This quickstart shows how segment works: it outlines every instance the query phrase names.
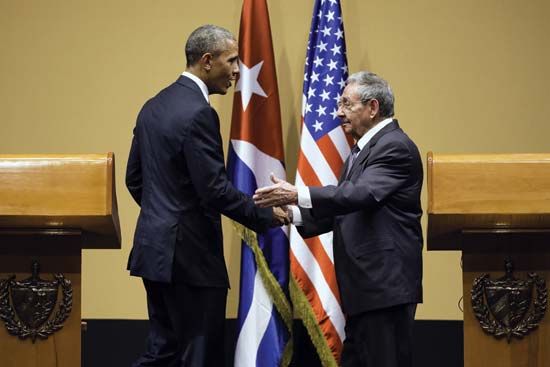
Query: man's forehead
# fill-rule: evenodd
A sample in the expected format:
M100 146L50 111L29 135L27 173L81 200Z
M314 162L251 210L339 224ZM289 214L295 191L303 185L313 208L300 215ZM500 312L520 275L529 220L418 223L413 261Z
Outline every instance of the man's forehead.
M352 99L357 98L359 97L357 91L357 86L354 82L353 84L348 84L344 89L342 96L342 98Z
M238 52L238 44L236 40L232 39L225 39L224 45L223 52Z

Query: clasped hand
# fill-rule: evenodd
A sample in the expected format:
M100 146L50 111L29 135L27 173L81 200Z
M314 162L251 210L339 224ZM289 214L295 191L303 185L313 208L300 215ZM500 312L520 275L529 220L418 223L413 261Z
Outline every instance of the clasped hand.
M261 207L274 207L274 215L275 213L275 209L283 209L288 216L289 209L285 207L290 204L297 204L298 195L297 194L297 190L295 186L283 180L276 178L272 173L270 177L274 185L264 187L256 190L253 198L256 204Z
M291 213L286 206L277 206L272 208L273 210L273 216L272 227L276 227L284 225L289 225L291 222Z

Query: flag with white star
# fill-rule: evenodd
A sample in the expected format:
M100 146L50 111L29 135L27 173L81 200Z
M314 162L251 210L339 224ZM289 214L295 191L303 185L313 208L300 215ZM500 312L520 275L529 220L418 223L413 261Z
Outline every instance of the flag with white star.
M237 188L251 196L257 188L270 185L270 173L285 178L284 157L279 99L268 11L265 0L243 0L239 38L240 75L235 90L227 169L230 179ZM241 367L287 367L291 358L291 342L292 312L288 298L289 258L288 227L275 228L262 235L237 227L243 239L241 250L241 272L238 317L238 336L236 345L234 365Z
M338 0L316 0L315 3L306 54L302 102L302 128L296 180L296 185L315 186L336 185L343 165L350 152L350 142L343 132L340 120L337 116L337 103L344 88L348 73L344 32L340 3ZM345 336L345 319L342 309L334 268L332 241L332 231L314 238L304 239L300 236L295 227L291 225L290 242L290 252L292 280L298 287L298 292L292 292L292 301L297 314L301 319L313 321L304 323L324 367L338 366Z

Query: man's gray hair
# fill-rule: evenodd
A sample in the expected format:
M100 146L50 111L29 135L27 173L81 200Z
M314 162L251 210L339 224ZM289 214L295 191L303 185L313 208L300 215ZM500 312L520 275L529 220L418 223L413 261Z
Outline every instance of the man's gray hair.
M207 24L209 25L204 25L194 30L190 35L185 46L185 51L188 67L196 64L205 53L210 53L216 56L222 53L226 48L226 40L235 40L235 38L231 32L224 28L218 26Z
M346 85L353 84L358 84L357 91L363 104L367 104L368 100L375 99L379 102L380 118L388 118L394 116L394 96L390 86L386 81L374 73L367 71L360 71L349 76L346 82Z

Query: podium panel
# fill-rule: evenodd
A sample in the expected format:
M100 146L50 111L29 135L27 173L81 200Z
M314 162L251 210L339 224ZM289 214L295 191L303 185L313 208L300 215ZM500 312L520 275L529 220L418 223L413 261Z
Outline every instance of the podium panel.
M33 343L30 338L22 340L15 336L9 334L5 327L0 322L0 365L4 367L68 367L81 365L81 257L80 252L72 254L59 254L35 255L30 258L39 262L41 266L40 278L51 280L53 273L61 273L71 281L72 291L72 310L62 329L43 340L38 339ZM0 259L0 279L5 279L13 275L19 280L31 277L29 256L24 254L1 254Z
M483 331L474 313L471 300L472 294L472 285L475 279L482 274L489 274L491 279L503 277L505 260L510 258L515 267L514 276L519 279L528 279L528 274L533 272L545 279L550 279L550 253L540 254L530 254L503 252L495 252L487 254L463 252L463 282L464 316L464 362L467 367L497 366L502 367L539 367L550 366L550 351L548 347L550 339L550 318L547 314L535 329L521 339L513 337L508 344L506 337L497 339Z
M114 180L114 157L112 153L104 154L72 155L0 155L0 367L77 367L81 365L81 254L83 248L120 248L120 232Z
M550 154L531 154L443 155L428 153L428 231L427 250L462 250L464 322L464 367L550 367L550 318L547 314L548 302L547 282L550 278Z

